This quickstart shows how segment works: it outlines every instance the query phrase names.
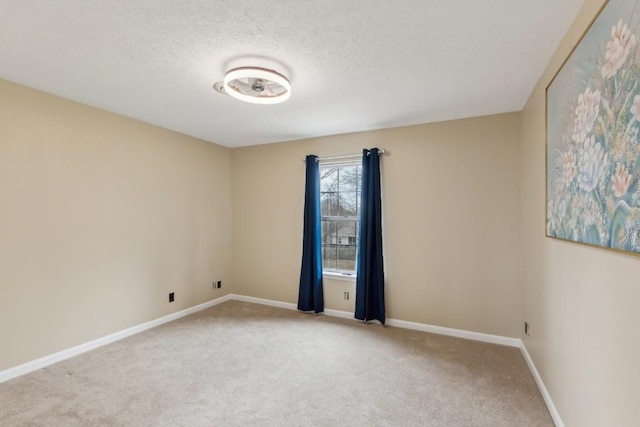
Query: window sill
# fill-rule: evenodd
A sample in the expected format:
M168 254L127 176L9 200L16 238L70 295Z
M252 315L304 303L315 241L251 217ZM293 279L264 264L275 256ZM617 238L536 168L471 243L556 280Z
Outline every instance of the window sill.
M323 272L323 278L328 279L333 279L338 280L355 282L356 280L356 276L357 275L353 274L352 275L334 272Z

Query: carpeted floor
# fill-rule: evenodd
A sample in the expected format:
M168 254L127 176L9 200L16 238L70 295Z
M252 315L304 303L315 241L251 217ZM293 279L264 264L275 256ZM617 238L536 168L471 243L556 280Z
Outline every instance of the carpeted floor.
M523 358L518 349L343 319L311 315L288 310L235 301L231 301L4 383L0 385L0 426L448 426L553 426L552 420Z

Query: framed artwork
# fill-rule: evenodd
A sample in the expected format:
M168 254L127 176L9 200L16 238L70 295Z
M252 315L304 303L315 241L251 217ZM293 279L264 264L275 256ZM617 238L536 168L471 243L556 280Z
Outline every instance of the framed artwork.
M640 0L609 0L603 7L547 88L546 93L546 236L633 253L640 253L640 6Z

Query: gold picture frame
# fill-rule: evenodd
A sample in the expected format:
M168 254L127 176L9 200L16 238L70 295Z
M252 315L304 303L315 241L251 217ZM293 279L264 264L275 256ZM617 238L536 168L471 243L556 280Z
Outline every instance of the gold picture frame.
M554 77L546 88L546 236L584 244L638 254L640 250L640 0L609 0L603 6Z

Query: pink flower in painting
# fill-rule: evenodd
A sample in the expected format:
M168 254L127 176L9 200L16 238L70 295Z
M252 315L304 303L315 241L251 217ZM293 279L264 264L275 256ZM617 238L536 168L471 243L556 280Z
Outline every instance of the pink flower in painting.
M563 178L564 184L568 187L576 175L577 171L576 157L573 151L569 151L562 154Z
M633 100L633 103L630 109L631 112L635 120L640 122L640 95L636 95Z
M601 70L602 77L608 79L614 76L624 63L629 55L631 49L635 43L635 35L632 35L627 25L622 23L621 19L617 25L613 25L611 32L611 38L607 45L605 55L605 60Z
M599 113L601 94L599 90L592 91L587 87L584 92L578 96L578 104L575 110L575 116L572 139L577 143L582 143L593 128L596 119Z
M632 175L630 175L626 169L622 164L618 164L615 173L612 177L613 185L612 183L612 188L616 197L621 197L625 195L631 183L632 179Z

